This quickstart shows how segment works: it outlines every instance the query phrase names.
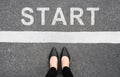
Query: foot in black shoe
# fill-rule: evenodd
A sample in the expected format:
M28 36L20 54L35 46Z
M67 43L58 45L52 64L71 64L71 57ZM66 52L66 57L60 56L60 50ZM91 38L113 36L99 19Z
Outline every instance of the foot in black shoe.
M65 67L69 67L70 63L70 55L66 47L63 47L61 54L61 63L62 69Z
M55 67L57 71L58 67L58 55L57 51L55 47L53 47L50 53L49 58L50 68L54 67L54 69Z

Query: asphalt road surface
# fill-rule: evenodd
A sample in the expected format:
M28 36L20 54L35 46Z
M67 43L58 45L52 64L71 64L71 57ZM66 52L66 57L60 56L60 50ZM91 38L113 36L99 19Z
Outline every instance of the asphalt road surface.
M77 32L84 31L119 31L120 29L120 0L0 0L0 31L79 31ZM25 43L0 43L0 77L44 77L47 72L49 68L48 63L48 56L50 51L52 47L56 47L57 48L59 53L60 53L63 46L67 47L71 55L71 68L74 75L74 77L120 77L120 44L106 44L102 43L96 44L83 44L79 43L73 44L46 43L31 43L33 44ZM84 10L84 14L82 17L82 19L85 24L84 26L78 25L80 24L76 21L75 20L75 25L69 25L69 18L70 20L69 13L69 9L72 7L79 7L83 9ZM21 10L25 7L31 7L34 11L33 15L35 19L35 21L33 25L29 26L24 25L21 23L21 19L23 18L21 14ZM66 20L68 23L67 27L60 22L53 26L51 25L50 24L54 16L57 7L61 7L63 10ZM42 27L40 20L40 12L37 12L36 9L38 7L49 7L51 8L50 12L46 13L46 24ZM96 23L93 27L90 24L90 17L91 17L90 13L86 11L87 6L88 7L99 7L100 11L96 13L95 19ZM62 77L62 76L59 71L58 77Z

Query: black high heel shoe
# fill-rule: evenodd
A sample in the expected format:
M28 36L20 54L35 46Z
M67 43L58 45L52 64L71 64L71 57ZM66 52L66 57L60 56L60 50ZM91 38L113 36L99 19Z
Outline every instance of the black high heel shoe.
M70 55L66 47L63 47L60 57L61 60L63 56L67 56L69 59L70 61Z
M49 61L50 63L50 59L52 56L56 56L58 60L58 56L57 49L54 47L53 47L49 55Z

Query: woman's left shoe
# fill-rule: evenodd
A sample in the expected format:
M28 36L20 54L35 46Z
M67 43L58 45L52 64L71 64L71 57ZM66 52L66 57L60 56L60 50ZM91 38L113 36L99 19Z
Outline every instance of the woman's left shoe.
M58 65L58 56L57 49L54 47L53 47L49 55L49 59L50 69L52 67L56 68L57 71Z

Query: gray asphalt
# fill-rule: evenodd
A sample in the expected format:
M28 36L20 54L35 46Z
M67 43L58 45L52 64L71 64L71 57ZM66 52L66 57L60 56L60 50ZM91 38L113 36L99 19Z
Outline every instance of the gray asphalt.
M30 31L28 30L37 31L112 31L119 31L120 29L120 25L119 27L120 21L119 23L120 17L120 0L0 0L0 30L6 30L6 31L10 30L15 31ZM84 10L84 14L82 18L82 19L85 24L84 26L79 25L79 24L76 20L75 25L69 25L69 11L70 7L79 7L83 9ZM23 18L21 14L21 10L25 7L31 7L34 11L33 15L35 18L35 22L34 24L30 26L26 26L21 23L21 18ZM63 10L66 20L68 23L68 25L66 26L61 23L57 23L55 26L51 26L50 24L52 20L57 7L61 7ZM50 7L50 9L51 11L46 13L46 24L43 26L40 25L40 12L37 12L36 9L38 7ZM99 7L100 9L100 11L98 12L96 12L96 23L94 26L90 26L90 12L87 12L86 9L88 7Z
M120 0L0 0L0 31L119 31L120 29L120 25L119 27L120 21ZM74 77L120 77L120 44L105 44L99 43L101 44L79 44L81 43L72 44L46 43L44 44L40 43L36 44L36 43L31 44L27 43L28 44L20 43L0 43L0 77L44 77L47 72L49 68L48 63L48 56L50 51L52 47L56 47L57 48L59 53L60 53L63 46L67 47L70 53L71 57L71 68L74 75ZM85 24L84 26L79 25L76 21L75 25L69 25L69 9L71 7L81 7L84 11L84 15L82 19ZM26 26L21 23L21 17L22 19L21 12L22 8L27 7L25 6L30 7L34 10L35 23L34 24L30 26ZM62 8L66 18L68 25L66 26L62 25L61 23L57 23L55 26L51 26L50 24L53 17L56 9L57 7L61 7ZM40 13L36 11L36 7L46 7L44 6L52 8L51 9L51 10L48 14L47 12L46 21L46 25L42 26L40 24ZM96 23L94 26L90 26L90 14L86 10L87 7L99 7L100 11L96 13ZM62 77L62 76L59 72L58 77Z

